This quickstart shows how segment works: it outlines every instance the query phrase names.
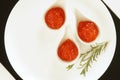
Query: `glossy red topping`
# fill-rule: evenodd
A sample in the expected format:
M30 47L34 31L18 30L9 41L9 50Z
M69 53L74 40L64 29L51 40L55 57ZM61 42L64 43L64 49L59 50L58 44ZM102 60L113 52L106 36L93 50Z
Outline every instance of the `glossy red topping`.
M65 14L63 9L59 7L54 7L56 8L50 8L52 9L48 10L45 16L45 21L49 28L56 29L58 29L64 24L65 20Z
M78 55L78 48L77 47L72 40L68 39L64 41L58 48L58 54L59 58L63 60L64 61L68 61L66 62L73 61Z
M80 38L82 40L86 42L91 42L95 40L98 35L99 31L97 26L94 22L88 21L81 21L83 22L79 22L78 27L78 35Z

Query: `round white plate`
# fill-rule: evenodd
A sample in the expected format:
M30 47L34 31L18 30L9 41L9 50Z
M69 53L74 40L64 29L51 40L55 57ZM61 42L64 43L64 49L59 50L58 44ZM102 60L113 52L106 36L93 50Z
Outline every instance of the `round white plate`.
M90 1L88 0L60 0L62 1L56 0L20 0L13 9L8 19L5 30L5 46L7 54L7 55L11 64L15 70L23 79L24 80L95 80L99 79L102 75L107 69L111 62L114 55L116 43L116 34L115 27L113 21L109 12L101 1L97 0ZM85 77L81 75L80 74L80 70L75 68L74 68L69 71L66 70L66 66L70 63L65 63L60 60L57 55L57 48L64 34L64 27L69 25L73 31L76 27L76 18L74 13L73 6L75 9L75 5L79 10L79 12L83 13L87 18L89 18L99 25L100 33L99 40L98 38L97 42L109 41L109 43L105 51L97 58L97 62L93 62L91 68L90 67ZM44 21L44 16L46 12L49 8L53 6L54 5L58 5L63 7L66 12L66 21L62 28L58 30L52 30L48 28Z

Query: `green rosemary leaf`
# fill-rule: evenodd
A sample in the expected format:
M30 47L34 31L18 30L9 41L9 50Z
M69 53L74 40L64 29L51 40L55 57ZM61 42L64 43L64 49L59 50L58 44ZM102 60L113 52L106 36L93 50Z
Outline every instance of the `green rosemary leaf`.
M75 65L73 64L69 65L65 68L68 70L69 70Z
M81 75L87 76L86 75L86 71L87 70L83 69L80 74Z
M90 51L85 52L87 53L82 53L80 57L81 58L80 65L84 60L85 62L88 58L87 57L90 52Z
M98 61L96 60L97 56L95 55L93 55L93 61Z

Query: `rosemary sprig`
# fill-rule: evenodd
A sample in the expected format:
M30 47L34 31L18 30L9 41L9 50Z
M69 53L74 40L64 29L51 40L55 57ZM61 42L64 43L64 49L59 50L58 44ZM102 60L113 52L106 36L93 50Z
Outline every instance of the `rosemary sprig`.
M85 76L86 74L87 71L88 73L88 68L92 66L91 65L93 61L97 61L97 57L99 56L102 51L104 51L108 44L108 42L101 42L103 43L94 44L96 45L91 45L91 49L86 52L81 54L79 58L80 60L79 66L81 70L82 69L80 73L80 74ZM72 65L68 65L67 68L66 66L67 70L73 69L71 68L75 65L74 64L70 64Z
M80 66L82 66L84 68L82 69L81 73L80 73L81 75L86 75L86 73L88 71L88 68L91 66L91 64L93 61L96 61L97 58L100 54L103 51L105 50L106 46L107 46L108 42L103 42L103 43L96 44L91 46L91 49L89 51L83 54L80 56L81 57ZM82 64L83 62L84 64ZM89 55L88 54L89 54ZM88 58L87 57L88 57ZM87 59L86 59L87 58Z

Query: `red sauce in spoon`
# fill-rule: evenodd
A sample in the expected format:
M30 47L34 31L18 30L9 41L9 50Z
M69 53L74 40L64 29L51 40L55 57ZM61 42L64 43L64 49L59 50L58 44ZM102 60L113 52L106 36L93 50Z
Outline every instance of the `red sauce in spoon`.
M77 47L72 40L68 39L64 41L58 48L58 55L61 60L69 62L74 60L78 55L78 48Z
M78 35L80 38L82 40L86 42L90 42L94 41L97 37L99 32L97 25L93 22L89 21L81 21L83 22L79 22L78 27Z
M63 9L59 7L55 7L50 9L49 9L46 14L45 17L45 21L49 28L53 29L57 29L62 28L60 27L64 24L65 20L65 14Z

